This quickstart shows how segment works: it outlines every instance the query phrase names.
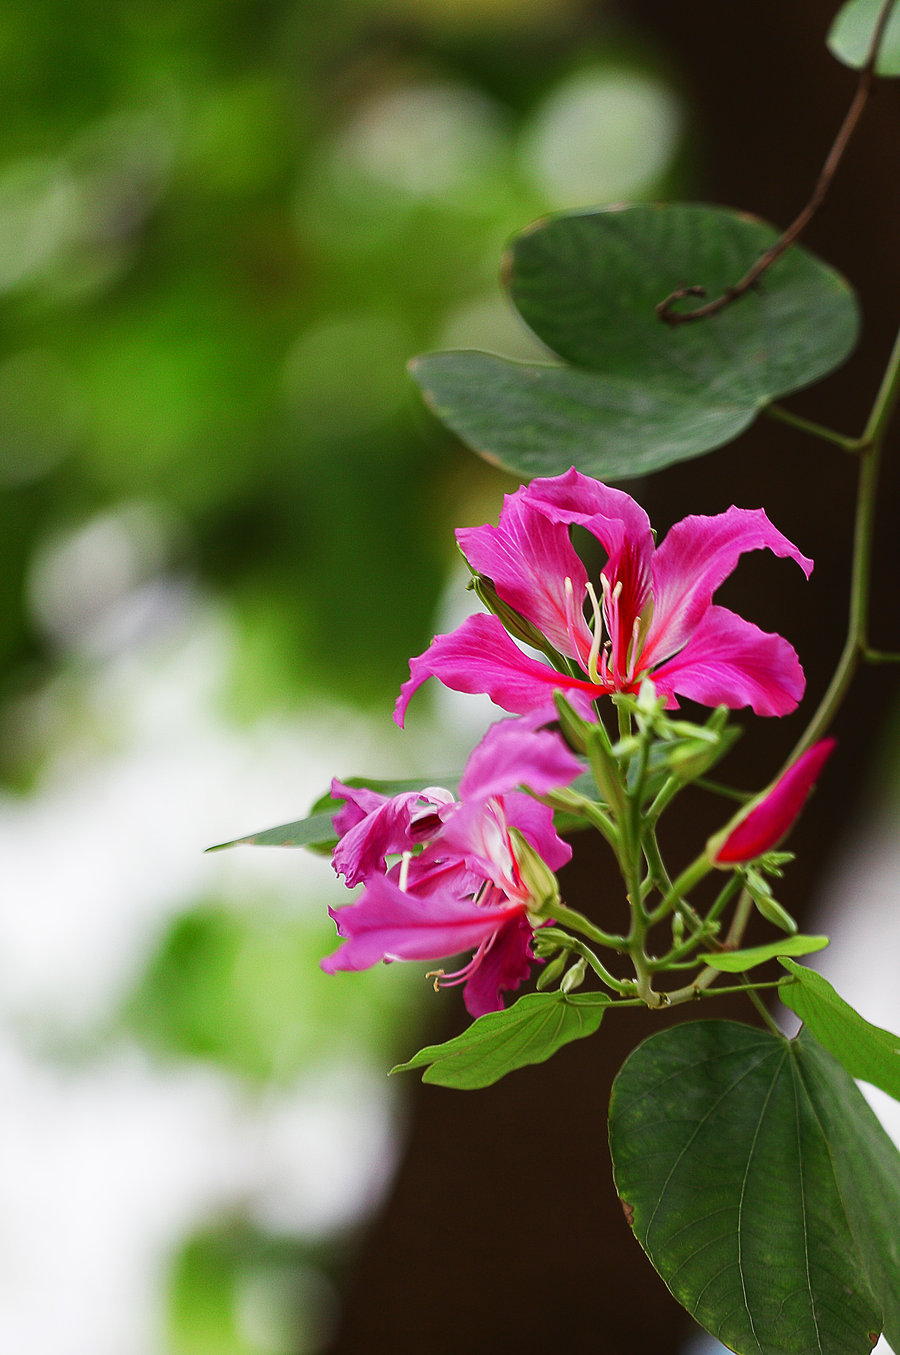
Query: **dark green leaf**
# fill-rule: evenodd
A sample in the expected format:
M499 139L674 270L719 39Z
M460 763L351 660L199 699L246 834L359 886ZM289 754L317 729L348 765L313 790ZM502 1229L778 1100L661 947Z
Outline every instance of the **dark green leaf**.
M883 1331L895 1351L900 1348L900 1157L869 1106L847 1074L805 1029L794 1043L803 1082L829 1145L841 1198L872 1289L883 1307Z
M759 286L712 319L670 328L659 320L654 306L683 283L704 285L710 299L737 281L777 234L771 225L724 209L687 204L612 209L560 216L540 222L513 242L505 271L513 299L534 332L570 366L515 362L487 353L437 353L417 359L411 370L436 414L478 453L524 477L560 473L570 466L609 480L638 475L702 454L737 437L769 402L817 380L844 360L855 345L858 329L857 305L847 282L801 248L794 247L768 271Z
M517 1068L544 1061L566 1043L592 1034L599 1026L610 999L602 994L533 993L522 997L511 1008L481 1016L463 1033L444 1043L424 1048L408 1061L393 1068L392 1073L424 1067L423 1081L460 1089L472 1089L490 1085Z
M867 1355L882 1329L896 1333L900 1290L900 1157L846 1072L806 1033L795 1042L729 1021L688 1022L650 1038L629 1057L614 1084L610 1115L610 1138L616 1185L636 1235L674 1296L717 1338L742 1355Z
M868 1022L838 995L830 983L816 972L785 959L782 963L798 982L786 984L778 991L782 1001L799 1016L819 1043L831 1053L851 1075L877 1086L900 1101L900 1037Z
M720 971L732 973L741 973L775 958L783 956L801 956L821 950L829 944L829 937L797 934L787 937L783 937L773 942L736 951L704 954L698 957L707 965Z
M838 13L828 34L827 45L834 56L845 65L858 69L864 65L869 53L876 22L885 0L849 0ZM884 76L900 76L900 10L896 6L886 26L876 65L877 74Z

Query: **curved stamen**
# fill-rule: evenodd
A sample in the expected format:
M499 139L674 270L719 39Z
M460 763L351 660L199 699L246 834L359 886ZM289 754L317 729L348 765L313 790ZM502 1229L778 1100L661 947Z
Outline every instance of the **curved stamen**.
M626 680L629 685L634 682L637 664L641 648L640 641L641 620L638 616L633 623L631 640L628 653L628 660L626 674Z
M602 680L598 670L598 659L602 643L604 626L603 619L603 610L592 583L588 581L586 585L586 590L593 610L592 641L588 658L587 670L592 682L599 684ZM601 574L601 585L605 582Z

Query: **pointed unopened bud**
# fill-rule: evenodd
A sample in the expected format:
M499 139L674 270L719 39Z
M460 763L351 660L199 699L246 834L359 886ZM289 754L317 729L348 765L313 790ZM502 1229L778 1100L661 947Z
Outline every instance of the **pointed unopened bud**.
M487 609L499 619L509 634L534 648L541 650L547 646L547 640L539 630L499 596L493 583L489 578L478 573L474 573L467 586L472 590Z
M816 743L793 762L787 770L768 790L744 807L721 832L707 842L707 853L714 864L726 866L740 864L756 859L775 847L792 827L835 744L835 740L829 738Z

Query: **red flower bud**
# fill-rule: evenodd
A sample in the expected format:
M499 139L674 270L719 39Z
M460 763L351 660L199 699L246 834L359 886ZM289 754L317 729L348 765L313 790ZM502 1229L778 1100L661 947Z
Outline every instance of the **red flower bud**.
M750 861L773 849L792 827L835 744L835 740L830 738L820 741L800 755L768 791L747 806L731 825L707 844L709 855L716 864L733 865Z

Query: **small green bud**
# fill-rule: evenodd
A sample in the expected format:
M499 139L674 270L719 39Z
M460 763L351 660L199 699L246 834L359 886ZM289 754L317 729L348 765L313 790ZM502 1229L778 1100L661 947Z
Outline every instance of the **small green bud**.
M586 973L586 962L583 958L579 958L563 977L560 984L560 991L565 995L583 985Z
M539 630L499 597L492 580L475 572L467 585L491 613L496 615L510 635L539 650L544 650L548 642Z
M567 962L568 954L564 952L548 963L541 971L536 982L537 991L544 991L554 983L561 975Z
M554 904L560 904L560 894L558 882L555 875L521 833L515 829L510 829L510 834L514 842L514 850L521 877L528 890L531 901L528 912L535 917L552 917Z
M745 873L744 882L745 886L761 916L767 921L788 934L797 933L798 925L791 915L777 902L767 881L754 870L749 870Z

